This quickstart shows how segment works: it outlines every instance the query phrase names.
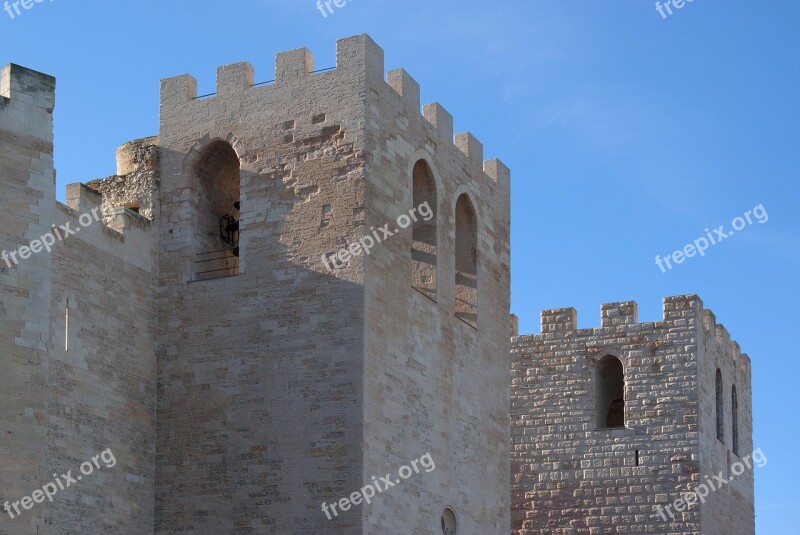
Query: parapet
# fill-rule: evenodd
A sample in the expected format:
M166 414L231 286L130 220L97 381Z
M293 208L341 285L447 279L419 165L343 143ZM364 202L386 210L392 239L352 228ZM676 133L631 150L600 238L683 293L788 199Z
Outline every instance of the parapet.
M384 76L384 52L366 33L337 41L335 68L314 70L314 55L305 47L278 53L275 57L274 80L256 83L253 66L244 62L219 67L217 71L216 92L208 95L197 96L197 80L188 74L161 80L161 98L162 116L167 107L189 105L200 100L235 97L239 98L259 86L295 84L302 80L317 76L335 76L343 71L357 74L356 79L366 78L370 87L386 83L399 97L405 114L417 113L430 124L443 146L453 146L458 149L477 176L482 173L490 178L503 192L510 189L510 170L499 160L484 161L483 144L468 131L453 135L453 117L438 103L425 104L420 111L420 86L405 69L394 69Z
M541 334L516 337L516 339L534 339L538 337L559 338L567 337L575 333L595 334L599 335L627 331L635 329L657 328L668 322L670 326L703 329L706 336L712 338L734 362L739 372L750 378L751 362L749 357L740 350L739 344L732 340L731 336L725 327L717 323L713 313L703 308L703 301L696 295L691 294L664 298L663 303L663 318L661 322L638 323L638 304L634 301L601 304L601 327L578 330L576 309L570 307L541 311Z
M561 308L542 311L541 316L541 330L542 334L577 330L577 311L573 308Z
M73 183L66 186L66 205L72 209L80 213L89 213L96 207L99 211L102 207L102 195L97 191L82 183Z
M217 84L216 93L198 97L196 78L186 74L161 80L161 106L179 105L195 101L202 98L239 96L243 93L255 87L274 83L276 85L292 83L305 77L316 76L325 76L342 70L363 72L368 76L383 78L384 60L383 51L366 33L337 41L336 68L315 71L313 55L310 51L304 48L278 53L275 58L274 80L256 83L254 67L245 61L219 67L217 71Z
M626 301L624 302L607 303L601 305L601 329L606 329L639 324L638 317L638 304L634 301ZM663 300L663 321L690 318L699 318L702 310L702 302L697 295L683 295L679 296L668 297ZM573 308L562 308L560 309L546 310L541 313L541 334L563 332L577 330L577 311Z
M20 100L40 108L50 111L55 107L55 77L14 64L9 64L0 69L0 96L10 100Z
M702 310L703 328L706 336L715 340L726 356L730 358L734 363L738 372L748 378L751 376L751 361L748 355L741 352L741 348L737 342L733 340L728 330L721 324L717 323L715 315L709 310Z
M437 134L438 138L443 145L455 146L462 154L476 174L481 172L487 176L503 190L507 191L510 187L510 169L497 159L484 161L484 146L471 132L462 132L454 135L452 115L438 102L425 104L422 108L421 115ZM420 85L403 69L396 69L388 73L386 83L400 96L405 114L420 113Z

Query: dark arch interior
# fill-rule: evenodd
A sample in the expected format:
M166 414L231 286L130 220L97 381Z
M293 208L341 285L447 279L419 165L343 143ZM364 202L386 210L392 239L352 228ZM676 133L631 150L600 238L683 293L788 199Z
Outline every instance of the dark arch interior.
M598 363L597 372L597 428L618 428L625 427L625 386L624 371L621 361L614 356L608 355Z
M425 160L419 160L414 168L412 180L413 196L413 209L417 210L417 221L413 222L412 233L412 286L432 299L436 300L437 283L436 279L437 261L437 192L432 172ZM427 208L420 209L427 202Z
M211 143L204 151L194 167L194 172L197 182L196 215L194 240L196 278L203 279L238 274L238 232L240 189L240 162L238 156L230 144L222 140L218 140Z
M478 250L477 217L472 203L466 194L462 194L457 201L455 211L455 219L456 223L455 234L456 247L455 256L455 264L456 316L473 326L477 328L477 314L478 282L477 278L478 264Z

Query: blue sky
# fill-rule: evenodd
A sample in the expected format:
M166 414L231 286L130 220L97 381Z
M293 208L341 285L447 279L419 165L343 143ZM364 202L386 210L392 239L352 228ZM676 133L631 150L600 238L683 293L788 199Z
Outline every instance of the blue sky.
M789 338L796 328L799 299L800 235L797 202L800 197L799 33L800 3L790 0L762 2L696 0L664 21L650 1L505 0L501 2L352 0L326 19L316 9L314 0L160 1L53 0L40 3L13 20L0 11L1 63L14 62L57 76L56 153L59 199L66 184L113 174L115 148L128 140L158 133L159 79L187 72L197 77L200 94L213 92L216 66L246 59L255 65L257 82L273 79L274 52L306 46L314 52L318 69L334 65L336 38L367 32L386 50L386 69L405 67L421 85L424 102L439 101L455 116L456 131L471 130L484 144L487 157L500 157L512 170L513 307L524 333L538 332L539 310L567 306L578 308L580 327L598 326L600 303L633 299L639 303L642 322L661 318L661 297L697 292L753 360L755 443L770 461L756 473L757 524L760 535L798 533L794 516L799 500L800 466L792 448L800 441L797 393L800 356ZM663 274L653 260L686 244L762 203L769 217Z

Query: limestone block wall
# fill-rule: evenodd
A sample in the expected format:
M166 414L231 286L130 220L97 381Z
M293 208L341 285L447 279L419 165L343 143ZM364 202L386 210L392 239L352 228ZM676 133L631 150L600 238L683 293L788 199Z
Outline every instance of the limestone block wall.
M700 467L698 427L698 361L697 338L700 319L692 305L694 296L666 298L663 321L638 324L635 302L603 305L601 328L579 329L574 308L542 312L542 334L517 337L512 340L512 402L511 406L512 462L512 533L516 535L543 535L590 534L612 524L619 529L640 529L644 524L654 533L700 533L700 512L696 508L684 514L679 523L669 524L657 517L657 505L666 505L677 497L677 491L698 480ZM595 412L595 371L599 359L611 354L623 362L625 381L625 429L599 429Z
M328 520L320 505L347 496L363 485L361 464L364 319L363 263L356 259L334 274L323 264L322 255L334 253L360 235L364 209L365 38L355 37L337 43L337 69L314 74L312 54L303 48L276 56L276 82L256 87L253 68L244 62L219 68L216 95L198 98L194 78L183 76L162 81L160 141L161 156L160 305L156 486L156 533L362 533L359 514ZM206 161L211 149L222 155L235 151L240 173L240 255L237 275L209 280L195 280L196 246L204 238L194 225L209 200L199 197L201 173L219 164Z
M32 255L28 250L24 259L19 256L0 261L0 404L3 408L0 414L0 502L19 500L50 479L45 462L45 448L48 430L48 350L52 255L45 250ZM30 244L50 230L55 199L55 173L53 165L53 122L55 80L51 77L16 65L9 65L0 70L0 205L0 250L8 254ZM0 517L0 535L36 534L43 525L41 508L37 514L28 513L13 520L4 512Z
M483 146L468 132L453 137L453 118L439 103L427 104L421 113L419 85L402 69L390 71L385 82L383 50L369 41L367 71L366 234L387 224L394 234L373 248L366 262L366 323L364 425L364 475L383 475L429 452L436 462L436 470L407 479L364 508L364 533L398 533L441 534L441 515L447 506L455 512L459 533L509 533L509 463L508 459L509 365L509 170L498 160L483 161ZM416 289L412 276L412 228L399 228L398 217L415 209L412 176L420 160L430 169L436 193L436 246L425 253L435 252L435 288ZM476 213L477 227L477 320L474 325L456 316L456 202L466 192Z
M752 432L751 364L748 355L741 353L738 345L710 311L703 310L703 321L699 336L700 372L700 457L703 470L703 480L720 474L729 483L710 495L701 515L702 535L723 535L734 534L751 535L755 533L754 480L758 467L752 460L753 451L760 446L753 443ZM722 383L723 440L717 439L716 416L716 369L721 371ZM738 432L738 451L734 451L733 427L733 387L735 387L738 409L736 413ZM739 469L734 465L741 462L746 468L740 475L734 474ZM762 451L767 459L770 451Z
M153 531L155 412L156 236L147 220L121 209L107 213L108 227L101 222L101 195L77 183L67 188L68 206L55 202L55 175L52 158L52 113L54 105L54 79L11 64L0 73L0 161L2 172L2 248L9 253L25 245L32 249L0 267L2 330L0 341L0 398L6 408L0 418L0 503L20 504L22 514L13 519L4 511L0 518L0 534L90 533L104 531L147 534ZM54 481L53 474L80 476L80 465L108 448L114 456L102 468L61 490L53 499L26 509L20 500Z
M664 509L711 476L713 470L724 470L723 457L708 440L709 428L715 433L713 412L715 361L737 377L742 390L740 406L742 450L750 449L752 430L749 391L749 360L740 357L724 331L713 324L713 315L704 309L697 295L666 298L662 322L638 323L635 302L603 304L601 328L578 329L574 308L542 312L542 334L517 337L512 340L512 534L593 534L606 526L664 534L752 534L753 479L744 477L732 486L711 494L705 504L698 502L668 514ZM598 429L596 413L598 389L597 362L607 354L620 358L624 368L625 428ZM721 518L725 514L742 519L740 524ZM729 352L717 352L717 342ZM743 513L731 513L741 506Z
M50 362L48 378L48 433L46 463L49 473L65 473L69 470L79 476L79 465L109 448L117 463L100 462L100 468L57 496L40 533L67 534L106 532L149 535L153 532L153 503L155 444L155 345L157 321L156 283L157 251L155 230L147 219L124 209L108 214L109 227L94 219L89 226L83 226L94 209L99 216L103 201L98 193L81 184L73 184L67 188L67 206L57 203L54 222L81 231L63 238L54 250L52 295L50 306Z

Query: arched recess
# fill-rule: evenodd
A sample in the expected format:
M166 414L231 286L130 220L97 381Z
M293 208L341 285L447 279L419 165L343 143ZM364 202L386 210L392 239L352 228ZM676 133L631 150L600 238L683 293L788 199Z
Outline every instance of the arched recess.
M412 262L411 279L413 287L435 301L437 293L438 241L437 237L438 221L438 195L436 183L433 172L429 164L423 159L419 159L414 166L412 173L412 187L413 205L412 209L416 215L412 228L412 249L411 254Z
M478 220L474 206L468 194L464 193L458 197L455 207L455 312L456 316L472 326L478 328Z
M623 364L620 359L613 355L605 355L597 364L595 375L596 424L598 429L613 428L626 428L625 393L625 377Z
M441 518L441 527L443 535L458 535L458 523L456 514L453 508L447 507L443 512Z
M715 406L716 408L716 427L717 439L724 443L724 400L722 376L720 369L717 369L715 382L716 400Z
M228 141L221 139L212 139L200 151L191 167L192 177L196 186L197 196L194 216L192 241L195 255L195 280L202 280L238 274L239 239L240 175L240 159L233 147Z

